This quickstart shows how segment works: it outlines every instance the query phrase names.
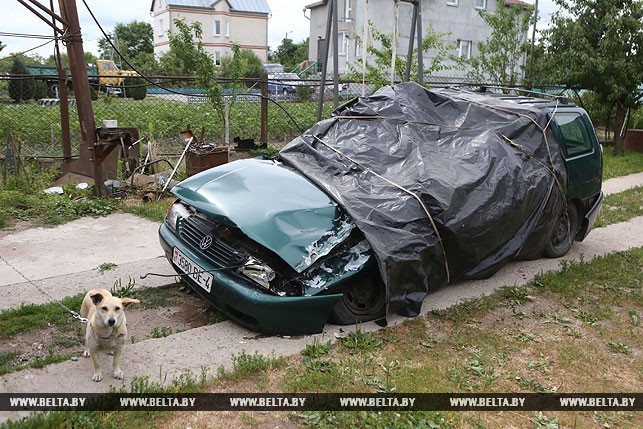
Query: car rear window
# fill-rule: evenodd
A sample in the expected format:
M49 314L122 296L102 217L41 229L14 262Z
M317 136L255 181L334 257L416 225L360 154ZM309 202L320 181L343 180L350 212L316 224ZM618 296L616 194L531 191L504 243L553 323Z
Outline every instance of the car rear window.
M560 131L564 144L564 148L568 158L580 155L591 151L592 147L590 138L582 116L579 113L571 112L569 113L556 113L554 119Z

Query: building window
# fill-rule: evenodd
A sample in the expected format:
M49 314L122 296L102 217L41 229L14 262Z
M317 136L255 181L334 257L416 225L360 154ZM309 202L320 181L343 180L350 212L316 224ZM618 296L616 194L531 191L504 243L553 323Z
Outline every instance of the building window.
M458 43L459 55L458 53L459 58L470 59L471 57L472 45L472 41L464 40L459 40Z
M214 23L214 35L216 36L220 36L221 34L221 21L219 20L215 20Z
M458 6L459 2L459 0L447 0L447 5L450 6Z
M351 22L352 0L345 0L344 5L345 6L344 11L344 18L345 22Z
M215 51L214 56L215 61L215 65L221 65L221 53L219 51Z
M225 35L226 37L230 37L230 22L228 21L226 21L226 30Z
M486 9L487 7L487 0L476 0L476 4L475 5L476 9Z
M338 54L341 55L345 55L346 53L346 44L347 40L346 33L347 32L341 31L339 32L338 33L338 41L337 39L338 47Z
M158 35L161 36L165 35L164 34L164 21L163 19L159 19L158 31Z

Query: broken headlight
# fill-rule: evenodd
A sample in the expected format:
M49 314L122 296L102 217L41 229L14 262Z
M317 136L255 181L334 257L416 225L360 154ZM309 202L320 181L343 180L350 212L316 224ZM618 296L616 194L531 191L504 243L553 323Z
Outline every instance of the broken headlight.
M171 205L166 216L165 220L168 226L175 232L177 232L177 224L179 219L190 217L190 213L186 206L178 201Z
M241 268L240 266L239 272L257 283L265 289L270 289L270 282L275 279L276 275L274 270L256 258L248 257L248 258Z

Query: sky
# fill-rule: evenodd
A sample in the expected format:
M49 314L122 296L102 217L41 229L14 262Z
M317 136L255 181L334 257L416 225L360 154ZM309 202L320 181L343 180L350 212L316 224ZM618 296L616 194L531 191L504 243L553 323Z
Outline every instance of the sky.
M2 12L0 16L0 41L6 46L0 53L0 59L12 53L22 52L47 42L47 39L7 36L8 33L52 36L52 29L16 0L0 0L2 4ZM315 3L317 0L267 0L272 13L268 22L269 42L270 47L274 51L286 35L295 42L301 42L308 36L309 22L303 12L305 5ZM152 0L85 0L105 31L110 32L117 23L127 24L132 21L152 22L149 12ZM85 51L98 55L99 53L97 46L102 34L90 16L82 0L76 1L83 38ZM554 9L553 0L539 0L539 7L541 20L545 19ZM53 42L28 53L36 53L46 58L53 54ZM48 0L37 0L44 5L50 5ZM57 9L58 1L54 0Z

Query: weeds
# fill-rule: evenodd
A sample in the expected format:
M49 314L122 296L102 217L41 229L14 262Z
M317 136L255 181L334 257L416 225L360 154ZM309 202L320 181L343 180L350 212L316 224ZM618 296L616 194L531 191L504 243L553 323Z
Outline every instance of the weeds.
M130 277L129 276L127 285L123 286L120 278L116 280L111 288L110 293L114 296L121 298L130 297L130 298L136 296L134 289L136 285L136 280Z
M171 335L172 334L172 330L170 327L166 327L162 326L164 327L154 327L151 331L151 336L156 339L163 338Z
M221 378L236 380L243 377L260 372L274 369L282 367L287 360L283 357L275 357L274 352L269 356L264 356L255 351L255 353L251 355L242 349L241 353L232 355L232 364L233 368L231 372L227 372L222 366L218 370L218 376Z
M301 352L302 355L310 359L316 359L322 356L330 354L331 348L331 344L330 340L324 343L320 342L316 337L311 344L307 344L305 348Z
M625 343L619 342L613 343L615 342L609 342L607 345L610 351L614 352L615 353L621 353L627 355L631 355L632 353L631 347Z
M341 344L352 353L357 353L371 351L376 349L382 344L382 340L371 332L362 332L359 328L357 330L349 333L346 337L341 340Z
M103 273L107 271L114 270L118 265L114 263L105 262L105 263L100 264L98 267L99 272Z

